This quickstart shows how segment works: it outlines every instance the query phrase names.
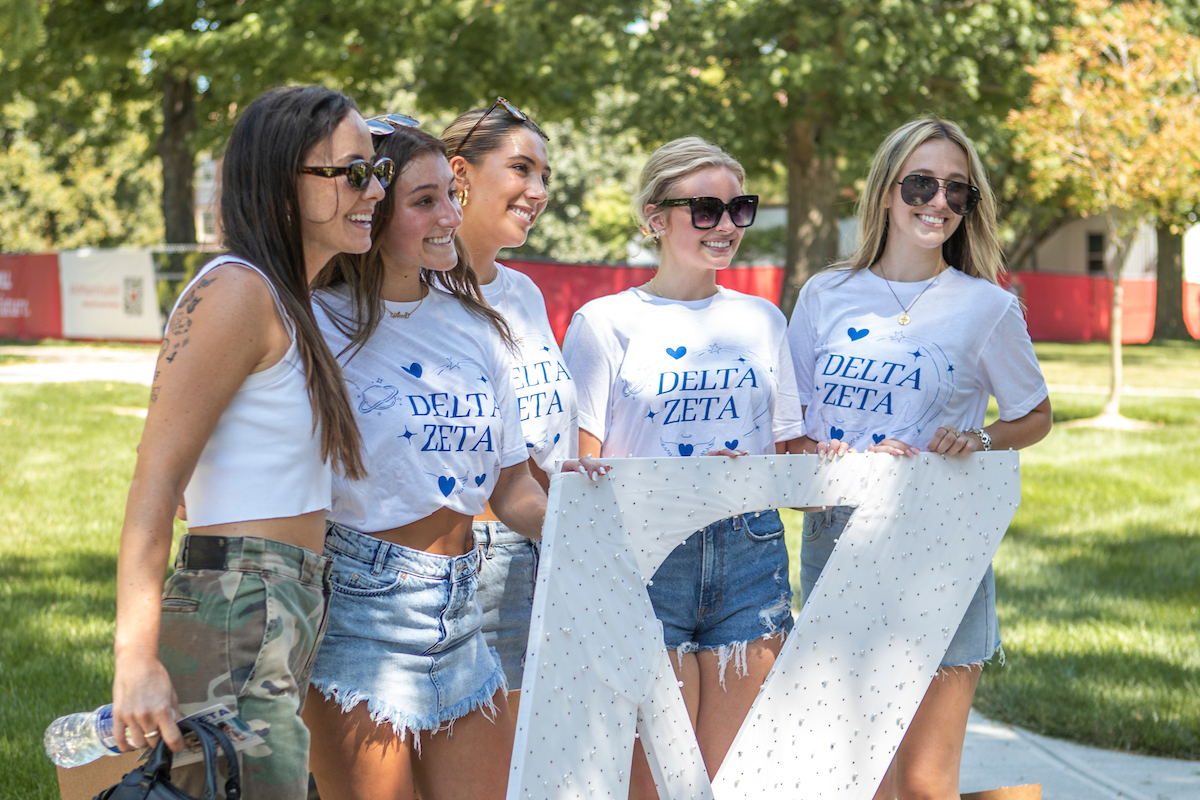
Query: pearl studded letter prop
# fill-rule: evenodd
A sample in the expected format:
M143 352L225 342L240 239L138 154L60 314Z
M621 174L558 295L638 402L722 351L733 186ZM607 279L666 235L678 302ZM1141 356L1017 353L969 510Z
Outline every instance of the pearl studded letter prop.
M581 474L553 477L508 792L509 800L627 798L634 731L642 737L661 798L869 798L873 794L1020 502L1017 453L1003 451L955 459L926 455L903 459L862 453L827 463L814 456L719 457L615 460L608 476L591 483ZM850 504L856 511L713 784L706 775L645 587L664 558L693 532L718 519L768 508Z

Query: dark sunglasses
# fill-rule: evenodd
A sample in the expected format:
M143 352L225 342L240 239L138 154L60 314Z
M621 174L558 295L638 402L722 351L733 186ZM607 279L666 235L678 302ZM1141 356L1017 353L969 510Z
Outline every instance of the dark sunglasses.
M372 163L364 159L357 159L342 167L314 166L303 166L299 168L300 173L329 178L345 175L350 186L357 191L361 191L367 188L372 175L378 179L382 188L386 189L390 185L395 173L395 165L392 159L384 157L376 160Z
M728 204L715 197L700 197L669 199L656 203L661 207L688 206L691 213L691 221L694 228L703 230L714 228L719 222L723 214L728 211L732 222L736 227L743 228L751 226L755 220L759 196L755 195L735 196Z
M417 128L421 124L414 118L405 114L391 113L365 120L370 133L375 136L390 136L397 128L404 127Z
M523 123L527 122L545 141L549 141L550 137L524 112L503 97L498 97L494 103L489 107L470 129L450 158L457 157L471 136L489 114L499 106L503 106L511 115Z
M931 202L937 194L940 188L944 185L946 203L950 210L961 217L972 212L981 198L978 188L970 184L949 180L940 179L932 176L917 174L911 174L897 182L901 187L901 197L905 203L911 206L919 206Z

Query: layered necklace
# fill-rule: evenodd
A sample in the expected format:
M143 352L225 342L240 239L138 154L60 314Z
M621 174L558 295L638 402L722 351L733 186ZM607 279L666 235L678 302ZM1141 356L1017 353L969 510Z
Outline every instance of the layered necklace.
M882 261L879 262L880 272L880 276L884 279L886 284L896 300L901 309L901 313L898 318L898 321L901 326L907 326L911 321L911 317L908 312L913 308L926 291L928 291L934 284L938 282L938 278L945 268L945 265L940 265L934 276L911 303L906 308L891 285L891 281L887 279L883 269Z

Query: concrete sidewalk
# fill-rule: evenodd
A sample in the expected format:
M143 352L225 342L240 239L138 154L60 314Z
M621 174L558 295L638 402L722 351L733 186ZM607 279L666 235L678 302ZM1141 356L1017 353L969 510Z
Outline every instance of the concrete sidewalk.
M32 358L37 360L0 366L0 383L35 383L88 381L125 382L151 385L158 351L143 349L124 349L96 347L6 346L0 348L0 354Z
M963 793L1027 784L1041 784L1043 800L1200 800L1200 761L1180 761L1101 750L1041 736L1010 726L996 723L973 711L970 717L962 761L960 788ZM0 353L34 357L36 362L0 366L0 383L40 382L65 382L89 380L151 384L157 353L149 350L129 350L94 347L18 347L0 347ZM1175 396L1192 396L1189 391L1144 392ZM1093 387L1051 387L1058 391L1082 391ZM1130 394L1143 392L1126 390Z
M963 793L1033 783L1041 784L1043 800L1115 800L1122 797L1131 800L1200 800L1200 761L1184 761L1128 754L1088 747L1034 734L1016 727L996 723L972 710L969 721L960 774L960 788Z

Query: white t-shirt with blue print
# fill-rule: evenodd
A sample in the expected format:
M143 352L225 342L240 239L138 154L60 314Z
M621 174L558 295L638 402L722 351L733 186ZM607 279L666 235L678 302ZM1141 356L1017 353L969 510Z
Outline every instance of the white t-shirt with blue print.
M543 295L535 283L526 275L498 263L496 280L480 287L487 302L505 318L517 342L519 352L512 357L511 373L529 457L544 471L552 475L560 462L576 457L578 446L578 418L575 385L551 329Z
M350 402L363 442L367 478L356 481L334 474L332 507L328 519L360 532L373 533L421 520L443 507L472 516L482 513L501 469L521 463L527 459L516 400L509 377L509 354L491 324L469 313L453 295L431 289L421 303L386 303L382 320L364 348L343 353L349 339L338 330L321 303L339 315L350 316L349 295L336 289L319 291L313 305L318 325L342 367ZM393 318L389 312L411 312L410 318Z
M861 452L888 437L925 449L938 426L948 425L961 430L984 425L989 396L996 397L1002 421L1011 421L1026 415L1048 395L1017 297L984 279L974 278L949 267L932 280L919 282L889 282L866 269L853 273L835 270L816 275L803 287L789 326L789 340L809 437L819 441L839 439ZM901 304L909 310L910 324L900 325Z
M720 448L743 450L753 455L775 454L775 443L800 437L804 430L786 335L786 320L780 310L767 300L724 288L702 301L677 301L656 297L638 289L632 289L591 301L575 314L564 341L563 351L579 392L579 427L602 440L602 457L700 456Z

